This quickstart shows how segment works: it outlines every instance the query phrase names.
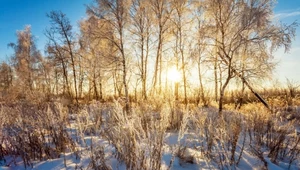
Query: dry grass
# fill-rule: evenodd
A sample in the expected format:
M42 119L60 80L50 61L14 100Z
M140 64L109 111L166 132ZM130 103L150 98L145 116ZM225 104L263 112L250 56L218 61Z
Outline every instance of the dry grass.
M21 157L25 167L32 166L32 161L39 160L41 161L46 159L57 158L64 152L75 151L74 142L70 137L66 130L67 124L67 113L63 112L59 104L51 104L42 106L30 105L22 103L16 104L18 105L8 106L2 105L1 110L2 123L1 132L2 147L8 155L15 157ZM7 162L8 165L13 162Z
M112 169L108 162L111 156L124 163L127 169L161 169L163 153L171 152L172 157L168 166L171 170L176 157L183 163L197 163L197 159L203 159L209 164L215 164L221 169L233 169L240 164L245 151L250 151L266 168L267 164L265 158L268 157L273 163L286 162L291 166L294 162L299 162L300 148L299 149L300 139L295 130L299 125L300 110L295 107L288 109L284 107L272 113L259 104L254 103L244 104L239 111L233 109L224 112L222 116L218 115L218 110L214 107L198 107L194 105L185 106L171 100L162 101L159 99L146 102L132 104L132 111L129 115L124 113L122 102L115 101L111 103L100 103L95 101L86 105L82 105L74 115L74 110L59 103L35 104L19 103L1 106L0 115L0 141L0 162L8 166L15 162L5 162L5 156L9 155L15 158L22 158L25 167L32 166L33 161L40 161L59 157L68 152L74 152L77 157L88 150L91 160L87 169ZM176 146L168 146L164 141L169 132L178 133L178 140ZM107 150L108 145L99 144L94 139L90 144L85 140L85 136L93 136L107 140L112 150ZM197 155L186 154L191 149L201 153Z

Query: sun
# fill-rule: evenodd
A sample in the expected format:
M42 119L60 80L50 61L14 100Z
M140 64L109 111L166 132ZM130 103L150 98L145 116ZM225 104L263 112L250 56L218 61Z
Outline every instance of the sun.
M174 82L179 82L181 78L181 75L179 71L174 67L173 66L170 70L169 68L167 75L169 80L173 81Z

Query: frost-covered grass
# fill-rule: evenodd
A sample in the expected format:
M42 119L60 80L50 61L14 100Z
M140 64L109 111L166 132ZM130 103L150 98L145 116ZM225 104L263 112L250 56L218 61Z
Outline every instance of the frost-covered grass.
M117 101L113 103L101 103L95 102L82 106L70 115L70 108L58 103L51 103L39 105L20 104L12 105L2 105L0 113L0 169L150 169L172 169L176 170L187 169L300 169L300 139L299 135L300 119L300 110L297 106L289 109L278 109L275 113L270 113L258 104L249 104L244 106L238 111L229 109L219 116L217 109L213 107L204 108L193 106L184 107L174 101L162 102L148 102L132 105L132 111L129 115L123 112L123 106Z

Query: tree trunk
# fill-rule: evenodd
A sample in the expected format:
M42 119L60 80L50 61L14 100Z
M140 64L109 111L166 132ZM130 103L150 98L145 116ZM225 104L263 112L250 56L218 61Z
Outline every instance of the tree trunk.
M229 68L232 72L233 73L239 77L242 81L250 90L259 100L268 110L272 111L269 106L267 102L256 92L254 90L242 75L234 68L232 66L222 55L221 57L222 61L226 62L225 63Z
M99 85L100 91L99 89L100 93L100 97L99 95L101 101L103 98L103 90L102 83L102 79L100 77L100 81Z
M163 28L159 27L160 30L159 31L158 44L156 57L155 64L154 73L153 88L153 89L155 93L157 89L156 88L157 81L158 71L159 66L160 62L160 58L161 54L160 55L161 50L162 38L162 31L161 29Z
M60 56L61 62L63 69L63 73L65 80L67 91L68 97L72 97L72 95L70 89L68 77L67 71L67 67L64 60L61 55L59 51L58 51Z
M125 95L125 105L126 113L129 114L130 112L129 98L127 82L126 79L127 81L127 69L126 60L123 43L123 27L120 26L120 33L119 31L120 37L120 50L122 57L122 63L123 79L123 83Z
M231 73L230 69L228 72L229 76L228 74L225 82L222 86L220 90L219 105L219 115L221 115L223 110L223 103L225 90L231 78L231 74L230 71Z
M147 71L148 67L148 63L149 49L149 36L147 32L146 48L145 64L144 75L144 83L143 81L144 85L143 83L144 95L144 99L147 100L147 76L148 72Z
M198 75L200 87L200 98L202 102L202 104L206 105L206 103L204 93L204 89L202 80L201 69L201 57L199 57L198 66Z
M56 95L58 95L58 74L56 68L55 70L55 87ZM64 88L63 87L63 89L64 89Z
M217 66L218 68L217 60L217 56L215 56L214 61L214 75L215 89L215 101L218 101L218 79Z
M162 64L162 44L160 48L159 64L159 89L158 94L161 94L162 92L162 67L163 69Z
M78 97L81 98L82 98L83 89L84 75L82 67L82 65L80 57L79 58L79 63L78 61L79 71L79 78L78 93Z
M145 95L146 91L146 88L145 83L146 85L145 81L145 77L144 72L145 74L144 67L145 63L144 62L144 39L142 34L141 41L141 50L140 48L141 52L141 72L142 88L142 99L145 99L146 93Z
M121 55L123 55L123 59L122 63L123 67L123 83L125 94L125 105L126 113L128 114L130 113L129 98L128 89L126 79L126 62L124 54Z
M78 99L78 95L77 82L76 71L75 66L75 62L74 57L75 57L73 53L73 49L71 45L71 42L68 36L64 27L62 27L63 34L67 42L68 47L68 51L71 58L71 62L73 74L74 85L75 95L76 106L78 107L79 104Z
M183 78L184 94L184 103L186 106L188 102L187 99L187 84L186 77L185 62L184 52L182 32L181 28L179 28L179 37L180 35L179 40L181 57L182 73Z
M94 93L96 100L99 100L99 97L97 87L96 78L96 74L94 71L93 80L93 85Z

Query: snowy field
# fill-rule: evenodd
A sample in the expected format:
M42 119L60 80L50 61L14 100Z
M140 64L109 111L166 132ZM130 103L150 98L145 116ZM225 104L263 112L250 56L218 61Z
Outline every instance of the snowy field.
M252 169L267 169L274 170L287 169L296 170L300 169L300 158L299 119L294 116L299 116L299 107L289 112L278 111L276 115L259 114L260 108L254 109L252 105L247 109L243 110L244 114L232 111L226 111L221 119L215 108L195 108L188 110L177 108L173 105L163 105L157 113L157 109L150 106L137 106L130 116L124 114L118 103L107 105L95 103L81 109L79 113L67 116L62 106L56 105L46 111L47 116L35 117L38 122L41 118L41 124L34 124L38 129L43 127L44 134L38 135L40 147L34 149L33 140L27 132L36 133L22 129L18 129L17 126L24 126L24 122L27 117L18 117L13 125L9 126L2 122L2 133L1 137L2 145L2 150L12 154L3 156L0 160L0 169L8 170L13 169L19 170L28 169L52 169L56 170L65 169L147 169L180 170L187 169L191 170L202 169L235 169L239 170ZM63 138L64 142L59 154L54 153L50 154L42 147L57 148L61 141L55 141L54 132L60 131L65 133ZM23 136L23 148L19 148L17 136ZM6 136L13 130L16 136ZM295 118L291 119L287 114L292 113ZM53 132L46 127L57 128ZM33 122L27 122L27 126L32 126ZM7 116L2 114L2 121ZM38 156L38 150L43 154ZM52 154L53 158L46 157ZM26 168L23 161L27 162ZM53 119L48 119L55 115Z

